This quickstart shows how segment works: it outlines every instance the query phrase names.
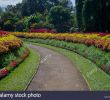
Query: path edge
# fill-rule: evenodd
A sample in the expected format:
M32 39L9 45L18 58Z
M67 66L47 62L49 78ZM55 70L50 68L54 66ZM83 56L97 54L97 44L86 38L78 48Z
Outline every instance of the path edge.
M53 46L40 43L31 43L32 45L36 46L45 47L45 48L53 50L53 51L58 53L64 56L70 60L73 65L75 65L71 59L69 57L62 53L52 48L50 48L55 46ZM91 89L89 84L85 77L77 67L75 67L76 69L81 75L85 81L86 84L88 88L88 91L92 91L92 89ZM28 44L31 42L26 42L24 43ZM52 47L49 47L47 46L51 46ZM60 48L58 47L57 47L55 48ZM62 48L61 47L61 49L62 49ZM65 49L64 48L64 50L65 50ZM68 51L69 51L69 50L68 49ZM75 52L74 51L74 53L75 53ZM76 52L76 54L77 54L77 53ZM80 56L81 56L81 55L80 54ZM34 74L34 76L35 76L35 75ZM33 76L33 78L34 78L34 77Z
M36 75L39 68L41 57L39 53L37 52L39 58L39 62L38 65L35 66L37 67L35 72L34 72L32 77L30 79L23 91L27 91L28 88L35 76ZM34 50L28 47L30 51L31 50L34 51Z

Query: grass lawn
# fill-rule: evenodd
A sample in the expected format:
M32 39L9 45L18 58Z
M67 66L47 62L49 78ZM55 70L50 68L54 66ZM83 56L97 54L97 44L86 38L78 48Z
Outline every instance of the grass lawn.
M103 71L95 64L89 60L83 57L78 54L71 51L55 47L48 45L36 43L32 43L31 41L32 45L33 44L49 48L50 49L54 50L60 53L61 53L67 57L74 63L81 73L87 82L90 89L90 90L94 91L103 90L110 90L110 83L109 85L110 81L110 76ZM30 43L31 42L28 42L25 43Z
M7 76L4 78L0 80L0 91L8 91L6 90L13 91L22 91L26 89L29 83L32 79L36 72L39 64L40 58L38 53L35 52L37 51L30 50L30 56L29 54L28 58L26 58L24 62L23 62L14 70Z

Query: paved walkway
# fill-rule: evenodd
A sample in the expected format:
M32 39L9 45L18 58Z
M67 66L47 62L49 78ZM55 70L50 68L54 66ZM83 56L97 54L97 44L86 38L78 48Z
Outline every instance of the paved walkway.
M27 90L29 91L33 90L38 91L65 91L63 90L68 91L78 91L89 90L87 85L84 79L80 73L68 58L65 57L65 56L54 51L43 47L33 45L29 45L29 47L35 50L40 53L41 57L41 62L37 73L30 84Z

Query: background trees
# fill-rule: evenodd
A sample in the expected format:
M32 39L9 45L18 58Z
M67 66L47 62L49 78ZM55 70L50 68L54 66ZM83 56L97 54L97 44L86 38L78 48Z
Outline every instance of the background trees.
M86 31L91 32L89 31L93 32L97 32L98 30L98 33L101 29L100 25L102 24L100 24L101 18L101 14L100 16L101 12L101 10L100 3L101 5L100 1L102 0L96 0L98 1L94 0L87 0L86 2L85 0L82 10L82 17L84 29L82 30Z
M76 10L77 14L76 12L77 16L77 22L79 30L80 31L84 30L83 29L83 22L82 15L82 11L84 0L76 0Z
M3 11L1 7L0 6L0 15Z
M110 11L109 13L110 7L110 0L76 0L76 4L77 18L78 26L80 31L89 32L110 32L110 19L109 21L110 15Z
M102 0L101 3L102 4L101 7L101 12L102 10L101 17L102 15L101 19L102 17L101 23L102 31L106 32L110 32L110 0L105 0L107 1Z
M52 7L50 11L49 16L50 23L54 25L54 26L58 33L59 32L68 32L71 26L70 23L71 25L70 21L71 17L71 13L69 9L68 11L68 9L61 6L54 6L56 7Z
M53 28L58 31L56 32L73 32L77 31L77 26L79 30L79 31L86 32L110 32L110 0L76 0L76 8L74 8L71 2L71 0L23 0L22 3L16 4L16 6L11 5L7 6L7 7L4 12L0 7L0 29L6 30L9 31L28 31L32 28Z
M73 27L73 23L75 19L71 19L74 17L72 11L73 13L73 6L71 0L23 0L22 3L16 4L16 6L11 5L7 6L4 13L0 14L1 21L0 19L0 25L1 29L9 31L28 31L32 28L54 28L59 32L69 32L70 28Z

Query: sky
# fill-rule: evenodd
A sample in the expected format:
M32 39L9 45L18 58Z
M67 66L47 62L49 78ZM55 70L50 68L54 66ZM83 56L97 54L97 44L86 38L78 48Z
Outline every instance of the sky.
M71 0L74 6L75 6L75 0Z
M23 0L0 0L0 6L2 7L6 7L8 5L16 5L16 4L21 2ZM75 0L70 0L74 3L72 4L75 5Z
M0 6L2 7L6 7L8 5L15 5L23 0L0 0Z

